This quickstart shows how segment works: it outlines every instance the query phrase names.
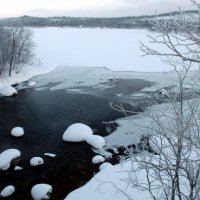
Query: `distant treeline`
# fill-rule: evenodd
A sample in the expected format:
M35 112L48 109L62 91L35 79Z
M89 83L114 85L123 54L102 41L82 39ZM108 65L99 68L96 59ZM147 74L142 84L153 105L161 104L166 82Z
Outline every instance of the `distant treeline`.
M67 16L59 17L35 17L25 16L14 18L8 18L0 19L0 26L8 26L10 27L24 25L22 26L39 27L79 27L90 28L94 27L107 28L124 28L128 29L137 28L151 28L152 26L152 22L155 18L155 16L153 15L145 15L143 16L131 16L125 17L103 18L99 18L77 17L65 17ZM178 15L179 11L175 11L171 13L167 13L156 15L161 18ZM185 13L191 14L195 14L199 11L192 10L188 10L190 11L185 11Z

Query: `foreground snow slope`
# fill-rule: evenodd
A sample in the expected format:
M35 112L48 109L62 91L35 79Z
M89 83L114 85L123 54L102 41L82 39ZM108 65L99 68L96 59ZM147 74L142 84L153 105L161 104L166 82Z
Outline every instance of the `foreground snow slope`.
M122 165L117 165L108 167L96 174L87 184L80 188L70 193L65 199L66 200L80 200L84 199L91 200L123 200L127 200L127 198L124 193L125 191L126 195L128 195L135 200L148 199L149 197L149 193L145 191L138 191L138 189L129 187L129 186L126 181L122 181L128 178L128 174L126 170L130 170L132 166L131 161L129 161ZM144 178L145 174L140 173L138 174L141 179Z

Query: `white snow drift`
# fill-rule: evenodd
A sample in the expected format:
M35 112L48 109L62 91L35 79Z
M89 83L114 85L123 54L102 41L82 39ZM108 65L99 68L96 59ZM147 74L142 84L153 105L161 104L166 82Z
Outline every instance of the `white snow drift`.
M14 96L12 95L17 94L17 90L13 87L10 85L6 85L0 88L0 94L3 96Z
M64 132L63 136L63 140L69 142L80 142L85 141L87 137L93 135L93 133L92 129L88 126L84 124L80 123L75 123L68 127L66 131Z
M31 192L31 194L34 200L43 200L50 199L50 195L52 192L52 186L47 184L38 184L34 186L33 185Z
M105 161L105 158L103 156L99 155L96 156L92 158L92 163L95 164L101 163Z
M24 135L24 129L21 127L16 127L11 130L11 135L15 137L20 137Z
M40 157L33 157L30 161L30 165L33 166L37 166L45 164L44 163L43 159Z
M0 196L3 197L7 197L11 195L15 192L15 187L11 185L10 185L6 187L1 191Z
M6 150L0 154L0 170L5 170L9 169L11 162L15 159L21 156L21 152L19 150L15 149L10 149Z

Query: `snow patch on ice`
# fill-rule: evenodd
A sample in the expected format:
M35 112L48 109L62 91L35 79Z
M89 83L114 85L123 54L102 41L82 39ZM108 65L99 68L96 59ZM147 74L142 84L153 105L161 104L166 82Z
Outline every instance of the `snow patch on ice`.
M56 154L48 153L44 153L45 156L54 158L55 156L56 158Z
M37 83L32 81L28 83L28 86L31 87L35 86Z

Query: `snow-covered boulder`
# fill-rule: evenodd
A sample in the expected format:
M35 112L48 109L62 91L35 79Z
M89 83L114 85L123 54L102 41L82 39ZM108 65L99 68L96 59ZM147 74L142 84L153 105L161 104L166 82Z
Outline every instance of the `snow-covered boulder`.
M0 196L3 197L7 197L11 195L15 192L15 187L11 185L10 185L6 187L1 191Z
M31 190L31 194L34 200L41 200L50 199L50 195L52 192L52 186L47 184L38 184L34 186L33 186Z
M32 87L36 85L38 83L34 82L29 82L28 85L30 87Z
M24 135L24 129L21 127L16 127L11 130L11 135L15 137L20 137Z
M86 138L86 142L95 148L98 148L99 149L104 147L105 145L105 141L103 137L98 135L94 135L90 136Z
M17 94L17 90L13 87L10 85L6 85L0 88L0 94L3 96L14 96L12 95Z
M9 169L10 166L12 161L20 157L21 156L21 152L19 150L15 149L9 149L7 150L6 150L0 154L0 170L5 170Z
M102 163L106 160L105 159L103 156L99 155L96 156L92 158L92 163L95 164Z
M86 138L93 135L93 133L92 129L88 126L84 124L80 123L75 123L68 127L66 131L64 132L63 136L63 140L69 142L81 142L86 140Z
M99 170L101 171L105 169L113 166L113 165L107 162L104 163L99 166Z
M33 157L30 161L30 165L33 166L37 166L45 164L44 163L43 159L40 157Z

